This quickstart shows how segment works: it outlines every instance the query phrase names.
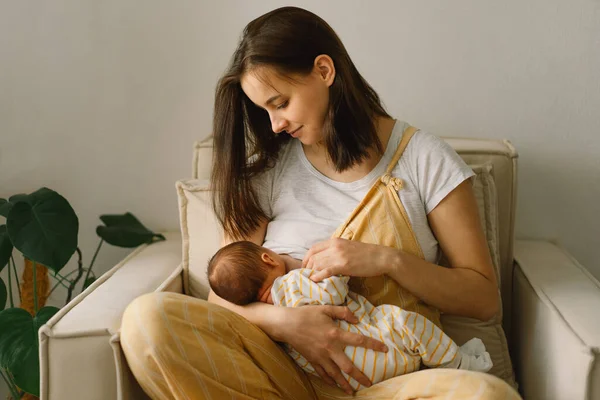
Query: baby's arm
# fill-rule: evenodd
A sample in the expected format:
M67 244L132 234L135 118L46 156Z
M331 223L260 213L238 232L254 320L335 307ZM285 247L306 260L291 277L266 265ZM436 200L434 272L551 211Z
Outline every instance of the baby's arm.
M340 305L345 302L348 291L348 277L338 277L336 276L325 279L319 283L313 282L310 277L314 271L309 269L299 269L287 274L283 277L277 279L274 283L272 294L274 303L281 306L296 307L304 305Z
M335 276L335 275L325 279L318 283L313 282L309 277L316 271L312 270L308 270L310 271L307 275L307 280L311 282L319 288L323 292L318 294L321 304L338 305L342 305L345 303L349 289L348 285L349 277L345 276Z

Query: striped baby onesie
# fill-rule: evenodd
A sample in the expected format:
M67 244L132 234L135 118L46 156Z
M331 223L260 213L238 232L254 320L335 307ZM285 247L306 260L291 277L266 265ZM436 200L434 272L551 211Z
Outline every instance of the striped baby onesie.
M314 271L309 269L296 269L276 279L271 290L273 303L278 306L297 307L305 305L346 305L360 321L355 325L342 320L336 321L341 329L375 338L385 343L389 349L388 354L350 345L345 348L345 353L353 362L374 384L393 377L419 370L422 362L427 367L455 368L486 372L492 367L492 362L481 340L473 339L460 347L433 323L418 313L406 311L397 306L389 305L374 306L364 297L348 290L349 277L335 276L316 283L309 278ZM318 376L314 369L302 355L286 344L286 349L292 358L307 372ZM362 385L342 372L355 390L360 390Z

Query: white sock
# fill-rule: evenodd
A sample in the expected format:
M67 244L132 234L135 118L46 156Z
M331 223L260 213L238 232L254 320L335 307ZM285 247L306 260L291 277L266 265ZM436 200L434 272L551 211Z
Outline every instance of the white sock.
M461 361L459 367L459 369L483 372L489 371L493 365L491 358L488 352L486 351L485 346L481 340L477 338L473 338L462 346L460 347Z

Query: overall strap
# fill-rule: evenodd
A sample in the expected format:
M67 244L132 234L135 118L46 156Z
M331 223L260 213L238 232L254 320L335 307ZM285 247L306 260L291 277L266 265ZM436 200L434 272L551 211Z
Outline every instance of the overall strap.
M409 125L405 130L399 145L391 161L387 167L385 174L390 175L392 171L395 167L400 159L404 151L410 140L414 134L418 129L414 127Z

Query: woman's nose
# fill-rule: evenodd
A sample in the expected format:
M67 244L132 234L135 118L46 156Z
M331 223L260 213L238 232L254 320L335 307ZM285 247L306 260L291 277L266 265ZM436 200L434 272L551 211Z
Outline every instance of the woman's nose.
M288 125L287 121L283 118L271 117L271 119L272 129L274 133L279 133L283 131Z

